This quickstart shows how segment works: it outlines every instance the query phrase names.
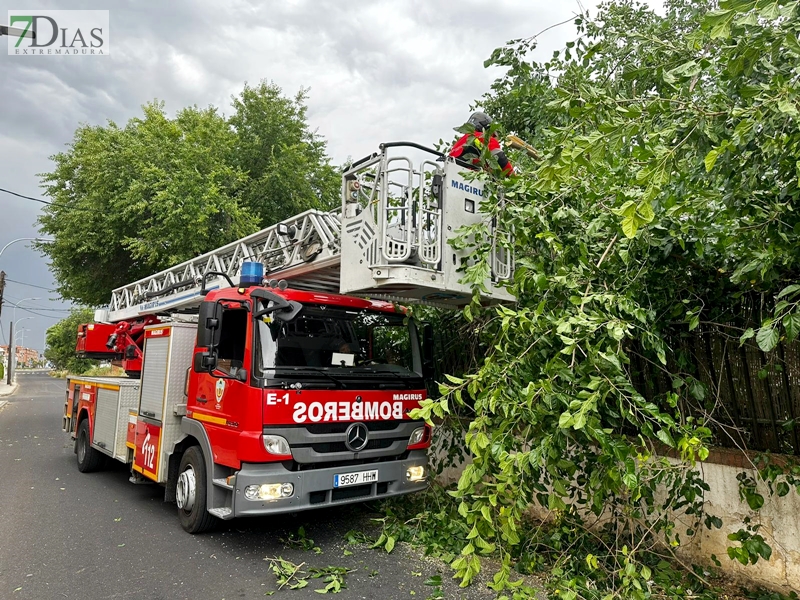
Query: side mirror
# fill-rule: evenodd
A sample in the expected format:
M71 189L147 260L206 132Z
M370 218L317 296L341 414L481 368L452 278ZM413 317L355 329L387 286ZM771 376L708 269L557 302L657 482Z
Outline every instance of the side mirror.
M193 365L194 371L200 373L213 373L217 365L217 357L215 352L211 351L202 351L194 354Z
M288 307L274 313L276 319L283 322L290 322L296 318L303 308L301 303L294 301L288 301Z
M434 351L434 333L433 326L429 323L424 323L422 327L422 370L423 378L427 380L433 379L435 374Z
M218 346L221 338L221 327L223 307L219 302L202 302L199 311L198 323L197 346L204 347L210 350Z
M272 314L276 320L284 322L290 322L296 318L303 308L301 303L294 301L290 301L274 293L264 290L258 289L251 292L251 298L258 298L273 302L272 306L256 311L253 316L257 318L261 317L267 314Z

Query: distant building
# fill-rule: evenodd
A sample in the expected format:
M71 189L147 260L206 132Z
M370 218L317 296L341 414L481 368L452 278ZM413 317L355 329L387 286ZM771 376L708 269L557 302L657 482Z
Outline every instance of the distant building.
M16 345L15 350L17 367L33 366L39 362L40 358L39 353L35 349L17 346ZM7 344L0 347L0 355L4 364L7 364L8 348Z

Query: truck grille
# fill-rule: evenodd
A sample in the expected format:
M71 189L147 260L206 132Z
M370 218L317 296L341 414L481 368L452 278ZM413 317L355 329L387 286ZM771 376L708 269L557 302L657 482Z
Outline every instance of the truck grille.
M352 423L346 422L340 423L325 423L304 425L304 427L310 434L315 435L337 433L344 434L346 430ZM364 422L370 432L387 431L395 429L400 425L402 425L403 421L374 421L370 422Z
M307 424L299 426L279 427L264 427L264 434L280 435L287 439L292 450L294 461L302 465L325 463L351 464L389 458L394 459L406 452L409 438L413 430L421 426L421 422L413 421L397 420L393 421L372 421L364 423L369 431L369 436L366 446L358 452L349 451L345 444L345 432L352 423L346 422Z
M344 452L349 452L344 442L327 442L329 443L313 444L310 446L313 450L319 453ZM382 449L390 447L393 443L391 439L372 439L374 440L369 440L362 452L366 450Z

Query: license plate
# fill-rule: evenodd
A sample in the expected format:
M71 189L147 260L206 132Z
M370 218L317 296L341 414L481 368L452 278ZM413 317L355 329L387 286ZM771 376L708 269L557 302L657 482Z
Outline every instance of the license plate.
M378 482L378 470L372 470L342 474L335 474L333 487L336 488Z

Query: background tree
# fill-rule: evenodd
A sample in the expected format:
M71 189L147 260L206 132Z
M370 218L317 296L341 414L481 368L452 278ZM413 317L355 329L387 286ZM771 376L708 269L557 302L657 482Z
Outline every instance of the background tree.
M123 129L111 122L106 126L83 126L78 129L68 150L54 156L55 170L42 176L43 186L53 203L44 209L39 220L41 231L56 240L42 247L50 257L53 271L62 297L93 305L107 303L112 289L202 253L255 230L257 220L237 202L235 195L247 176L231 164L235 135L215 109L183 108L173 120L167 117L162 104L153 103L143 106L143 117L131 119Z
M98 364L96 360L76 358L75 352L78 325L93 321L93 310L88 308L77 308L72 310L69 316L49 328L46 333L46 348L44 354L45 358L52 363L56 369L69 371L71 373L81 373Z
M256 88L246 87L239 98L234 99L234 114L228 121L214 108L183 108L171 119L160 102L144 105L142 117L132 118L123 128L110 121L106 126L79 126L68 149L52 157L55 164L53 171L41 175L43 188L53 203L44 209L38 223L42 232L56 241L39 246L48 256L62 297L93 306L107 303L111 290L223 245L307 208L332 208L338 193L338 176L325 155L325 142L307 128L302 92L293 99L283 98L278 87L263 83Z
M308 90L301 90L292 98L284 97L276 84L263 82L254 87L246 85L240 95L231 99L234 111L229 121L236 134L234 164L249 175L241 194L241 203L259 218L261 228L310 208L329 209L339 205L341 178L326 156L326 142L316 133L310 130L307 121L305 102Z

